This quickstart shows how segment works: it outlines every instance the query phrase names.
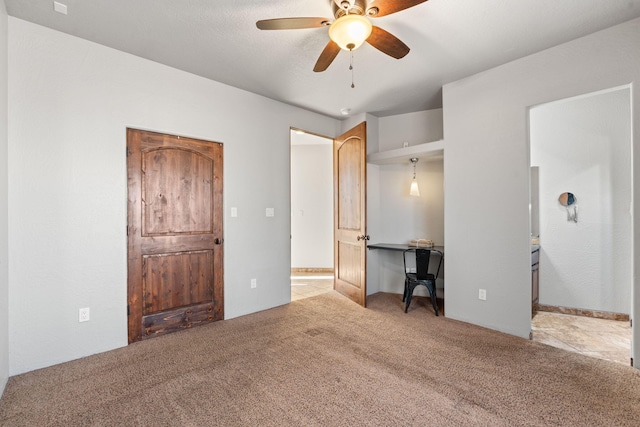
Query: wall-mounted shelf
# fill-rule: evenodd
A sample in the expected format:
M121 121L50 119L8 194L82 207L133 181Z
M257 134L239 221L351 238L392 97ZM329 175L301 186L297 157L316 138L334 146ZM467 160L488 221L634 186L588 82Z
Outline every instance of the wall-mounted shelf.
M367 156L367 162L373 164L380 165L409 163L411 158L419 158L421 162L423 161L438 160L442 159L444 155L444 140L439 140L402 148L375 153L372 153Z

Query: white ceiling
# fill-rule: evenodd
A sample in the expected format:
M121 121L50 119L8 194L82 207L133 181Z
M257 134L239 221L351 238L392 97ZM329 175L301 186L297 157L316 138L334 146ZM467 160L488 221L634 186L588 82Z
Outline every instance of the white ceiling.
M52 0L5 0L9 15L42 25L239 88L334 117L341 117L340 110L347 107L352 114L368 112L378 117L442 107L441 87L445 84L550 47L640 16L640 0L433 0L391 15L373 19L373 24L391 32L412 48L405 58L398 60L389 57L367 44L354 51L355 89L350 88L349 52L341 52L327 71L318 74L312 71L318 57L328 41L327 28L274 31L260 31L255 26L256 20L285 17L332 17L329 0L188 0L58 0L69 7L67 16L54 12Z

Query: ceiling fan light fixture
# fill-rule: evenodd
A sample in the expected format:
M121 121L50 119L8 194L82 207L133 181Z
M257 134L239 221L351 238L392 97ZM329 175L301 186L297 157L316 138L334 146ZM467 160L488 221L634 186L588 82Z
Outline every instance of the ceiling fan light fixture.
M353 50L358 48L365 42L372 32L372 23L365 17L360 15L350 14L339 18L329 27L329 38L333 41L341 48L345 50Z

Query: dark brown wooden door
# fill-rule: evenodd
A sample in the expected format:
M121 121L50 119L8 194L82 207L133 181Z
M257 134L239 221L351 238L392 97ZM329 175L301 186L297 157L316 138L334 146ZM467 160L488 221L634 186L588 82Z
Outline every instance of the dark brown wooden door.
M128 335L130 343L158 335L183 329L223 318L223 237L222 232L223 146L218 143L131 129L127 129L128 203Z
M334 289L362 306L366 306L366 244L368 237L366 230L366 123L363 122L334 140L334 273Z

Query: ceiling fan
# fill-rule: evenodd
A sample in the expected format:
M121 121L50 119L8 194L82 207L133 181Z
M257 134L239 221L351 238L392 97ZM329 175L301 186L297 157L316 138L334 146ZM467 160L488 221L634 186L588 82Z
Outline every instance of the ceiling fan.
M319 17L301 17L260 20L256 24L259 29L268 30L302 29L328 27L330 40L320 55L314 67L314 72L321 72L326 70L335 58L341 49L352 51L362 45L365 41L382 52L394 58L399 59L405 56L410 50L408 46L392 34L378 27L372 25L368 18L375 18L389 15L428 1L426 0L330 0L335 20Z

